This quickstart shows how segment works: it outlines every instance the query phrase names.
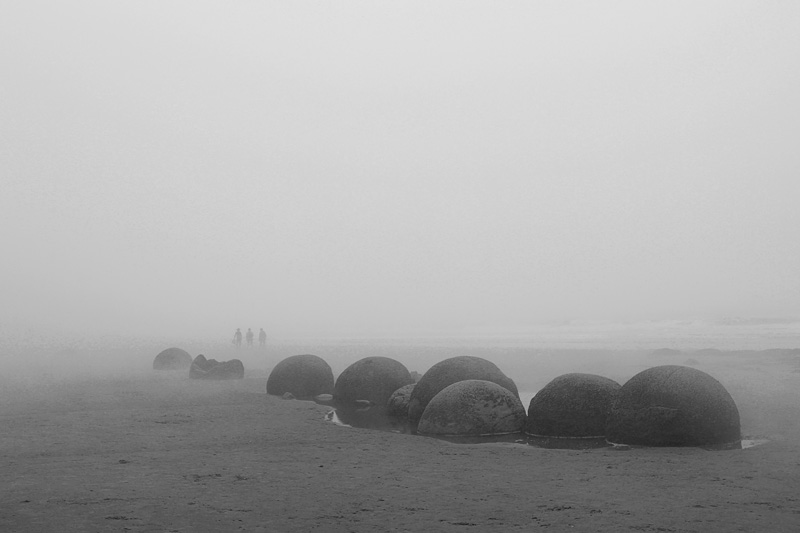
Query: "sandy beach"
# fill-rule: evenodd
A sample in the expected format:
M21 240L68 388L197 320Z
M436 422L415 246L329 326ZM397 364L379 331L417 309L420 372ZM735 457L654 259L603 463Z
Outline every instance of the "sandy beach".
M0 473L0 533L210 532L325 533L424 532L800 532L800 54L800 2L501 2L132 2L3 1L0 19ZM732 442L728 449L634 446ZM566 436L583 435L584 449L547 446ZM423 375L436 364L457 356L459 368Z
M655 448L556 450L511 443L457 444L425 437L338 426L325 420L330 407L265 395L265 384L271 365L303 346L285 346L268 355L244 358L248 370L244 380L216 382L191 381L183 372L156 372L146 367L153 360L143 355L132 368L23 381L4 380L0 405L0 460L3 466L0 521L1 531L267 531L271 532L464 531L658 531L681 532L736 531L796 531L800 524L800 430L796 421L800 395L800 365L793 351L706 351L654 356L649 352L576 349L487 348L488 342L473 349L494 361L526 391L534 391L563 371L597 372L622 382L642 369L660 364L683 364L687 359L725 384L740 410L743 437L769 441L747 449L717 452L696 448ZM338 375L344 364L367 354L394 355L411 369L424 371L437 356L464 351L468 345L431 347L363 344L326 347ZM326 346L315 346L324 358Z

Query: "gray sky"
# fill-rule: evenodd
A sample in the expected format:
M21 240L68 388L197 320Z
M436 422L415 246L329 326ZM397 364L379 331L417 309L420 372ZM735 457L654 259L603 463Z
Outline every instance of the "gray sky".
M40 2L25 0L0 6L0 214L2 321L73 329L145 334L230 335L235 327L265 328L270 334L403 332L484 326L512 326L565 318L629 320L705 316L800 316L800 2L197 2Z

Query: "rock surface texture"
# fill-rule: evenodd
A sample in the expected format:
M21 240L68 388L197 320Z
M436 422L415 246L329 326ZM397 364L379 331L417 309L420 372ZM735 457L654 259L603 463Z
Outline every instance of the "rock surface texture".
M506 388L489 381L479 380L463 380L455 383L445 388L429 402L419 422L417 432L424 435L443 436L486 436L519 433L523 429L526 418L525 409L518 397Z
M310 400L321 394L332 394L334 390L334 379L332 370L328 363L318 356L310 354L289 356L279 362L272 370L267 380L266 389L267 394L280 396L290 392L295 398L303 400Z
M606 436L608 441L616 443L653 446L705 446L735 443L741 439L739 412L733 399L721 383L706 373L691 367L668 365L650 368L636 375L623 385L612 405L607 424Z
M352 364L343 371L336 380L333 400L337 407L355 406L358 400L366 400L383 409L394 392L403 386L413 383L413 379L405 366L401 363L393 359L385 357L366 357Z
M601 437L605 435L607 417L613 400L621 386L614 381L601 376L590 374L573 373L560 376L554 379L538 392L530 402L525 432L530 435L563 438L578 438Z
M458 356L441 361L430 368L421 378L412 392L409 404L409 422L415 426L419 421L428 404L437 394L450 385L465 380L483 380L495 383L508 390L519 399L519 394L515 383L509 378L493 363L483 358L471 356Z
M395 391L390 397L386 405L387 415L403 421L408 420L408 407L411 394L416 385L413 383L404 386Z

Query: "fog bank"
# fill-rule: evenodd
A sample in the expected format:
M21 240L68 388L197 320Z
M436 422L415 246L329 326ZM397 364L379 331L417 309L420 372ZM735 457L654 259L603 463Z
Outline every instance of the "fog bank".
M66 331L76 334L228 339L236 328L265 328L272 336L398 336L462 334L572 320L634 321L736 317L800 317L800 210L800 152L800 5L793 3L722 2L651 4L427 2L376 3L70 2L31 2L7 5L0 21L0 55L6 72L0 87L0 236L4 259L0 265L0 322L8 327Z

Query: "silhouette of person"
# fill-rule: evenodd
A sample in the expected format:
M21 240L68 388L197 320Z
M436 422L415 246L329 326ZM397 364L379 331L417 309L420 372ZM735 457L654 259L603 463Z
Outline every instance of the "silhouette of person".
M267 336L263 328L260 328L259 339L259 343L261 347L265 346Z
M248 346L252 346L253 344L254 335L251 329L249 327L246 334L246 338L247 344Z
M240 328L237 328L237 329L234 335L233 342L235 344L237 348L241 347L242 341L242 334Z

